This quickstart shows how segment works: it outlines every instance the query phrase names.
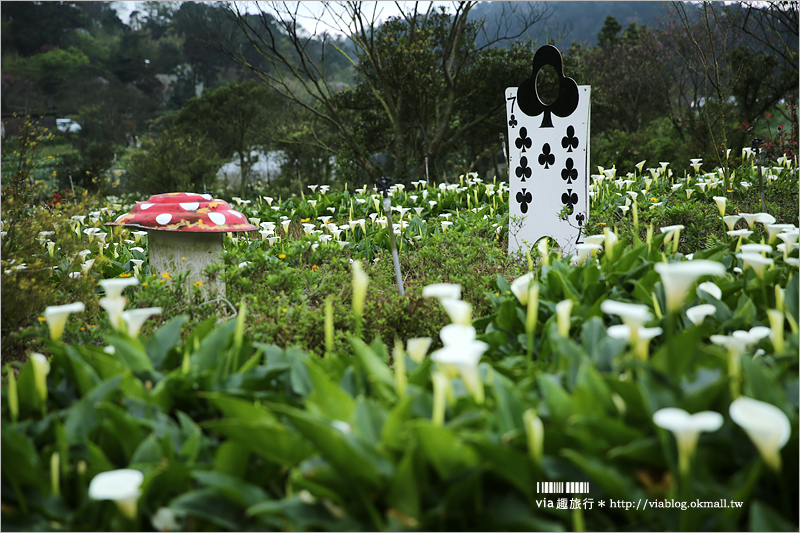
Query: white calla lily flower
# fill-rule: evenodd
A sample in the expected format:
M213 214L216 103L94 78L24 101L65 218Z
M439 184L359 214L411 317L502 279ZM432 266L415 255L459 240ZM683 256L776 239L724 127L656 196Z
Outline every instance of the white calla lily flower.
M759 279L763 279L764 271L765 267L771 266L774 262L774 259L764 257L759 253L748 253L745 252L741 253L737 253L735 257L741 259L745 268L749 267L753 269L756 275Z
M511 285L511 291L517 298L522 305L526 305L528 300L529 288L531 284L536 283L532 272L530 272L514 280Z
M695 306L686 310L686 314L689 319L693 324L698 325L702 323L705 317L713 315L716 311L716 307L711 304L700 304L702 305Z
M729 409L730 418L745 431L758 450L765 462L772 470L779 472L781 468L780 450L785 446L791 435L791 426L787 415L780 409L774 405L747 397L741 396L732 402Z
M412 338L407 341L406 351L410 358L418 364L422 363L432 342L431 337L423 337L421 338Z
M700 292L704 292L712 296L718 300L721 300L722 296L722 292L720 288L712 282L708 281L702 283L698 285L696 292L698 296L701 296Z
M461 378L466 388L478 403L482 403L484 398L483 387L478 370L478 364L482 354L489 348L486 343L476 340L464 341L455 344L447 345L431 354L431 358L445 374L452 377L454 370Z
M674 312L679 309L691 286L699 277L706 275L720 276L725 273L725 266L718 262L707 260L695 260L691 261L666 264L661 262L655 265L656 272L660 274L666 297L668 311Z
M692 414L682 409L674 408L663 408L653 414L653 422L658 426L674 433L677 442L679 457L679 469L684 476L689 474L691 458L694 454L700 433L717 431L723 425L723 416L716 412L708 411Z
M99 303L108 314L110 323L115 330L120 330L122 326L123 322L122 314L125 308L127 301L127 297L117 297L113 298L109 297L103 297L98 300Z
M165 507L161 507L151 518L151 523L156 531L166 532L173 531L180 531L181 527L177 520L175 513L172 509Z
M117 278L100 280L99 283L103 288L107 298L120 298L124 289L129 286L139 285L139 280L133 277L127 278Z
M431 297L439 299L440 301L448 299L459 300L461 295L461 285L458 284L442 283L427 285L423 289L422 295L427 298Z
M150 308L142 308L123 311L121 315L127 326L128 334L132 337L138 336L140 330L144 323L152 316L162 312L162 307L152 307Z
M721 216L724 217L726 208L727 198L725 197L714 196L713 199L715 202L717 206Z
M88 493L90 498L94 500L113 500L125 516L131 520L135 518L140 487L144 478L141 471L130 469L122 469L100 473L94 477L90 483Z
M742 217L739 215L728 215L730 216L725 216L724 215L723 220L727 227L729 231L733 231L734 228L736 224Z
M60 339L64 331L67 319L71 313L84 312L85 306L83 302L73 302L75 303L57 306L48 306L44 312L44 316L49 328L51 339L56 340Z
M468 326L472 323L472 306L468 303L461 300L449 299L445 299L440 301L451 320L453 324L458 324Z

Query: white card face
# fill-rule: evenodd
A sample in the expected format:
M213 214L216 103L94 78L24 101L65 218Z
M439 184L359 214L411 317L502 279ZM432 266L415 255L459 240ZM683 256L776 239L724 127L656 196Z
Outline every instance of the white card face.
M588 219L588 187L590 96L590 86L578 86L578 108L564 118L548 113L553 127L546 127L545 113L529 117L516 106L517 88L507 88L505 92L508 125L510 206L509 253L532 248L541 237L550 236L558 242L563 254L575 253L576 245L582 242L583 227Z

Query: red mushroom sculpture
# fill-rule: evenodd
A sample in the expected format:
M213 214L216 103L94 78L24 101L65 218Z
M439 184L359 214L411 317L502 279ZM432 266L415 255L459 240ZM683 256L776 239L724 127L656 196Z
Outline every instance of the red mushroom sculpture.
M221 281L208 279L203 273L206 267L221 260L223 236L226 232L254 231L259 228L249 223L245 215L233 209L226 201L215 199L209 194L182 193L161 194L152 196L146 201L137 203L129 213L122 215L106 225L144 228L148 233L149 261L151 273L157 274L167 272L171 277L188 271L188 283L196 284L198 280L209 293L225 296L225 286Z

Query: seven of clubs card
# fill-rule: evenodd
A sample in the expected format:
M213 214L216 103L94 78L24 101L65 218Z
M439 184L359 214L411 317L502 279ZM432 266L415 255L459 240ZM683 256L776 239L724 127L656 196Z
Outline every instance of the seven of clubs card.
M509 253L531 247L543 236L554 237L565 254L575 252L576 245L582 242L583 226L588 218L588 187L590 92L590 86L578 86L577 105L570 113L571 104L559 114L546 110L532 117L522 111L517 101L518 88L507 88L505 92L508 132L509 177L510 193L510 217L523 217L523 224L516 237L509 235ZM559 216L566 214L566 220Z

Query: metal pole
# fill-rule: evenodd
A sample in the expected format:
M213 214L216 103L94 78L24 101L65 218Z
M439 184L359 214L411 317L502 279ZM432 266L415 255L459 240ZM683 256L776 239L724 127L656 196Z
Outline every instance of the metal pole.
M378 181L378 189L383 195L383 206L389 231L390 245L398 290L400 295L404 297L404 290L396 242L392 220L391 211L391 200L388 194L388 190L391 185L391 178L383 178Z
M764 188L760 154L760 146L763 140L759 138L755 138L751 140L752 148L755 152L755 158L757 169L758 176L759 180L760 202L760 207L762 212L766 212L766 209L764 197Z

